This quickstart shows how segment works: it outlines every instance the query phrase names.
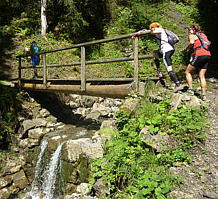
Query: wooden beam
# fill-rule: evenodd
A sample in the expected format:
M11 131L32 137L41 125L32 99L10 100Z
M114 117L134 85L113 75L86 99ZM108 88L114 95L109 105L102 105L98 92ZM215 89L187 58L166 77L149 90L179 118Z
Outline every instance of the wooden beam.
M125 98L130 93L131 89L130 84L114 85L95 85L87 84L86 86L86 90L84 91L82 91L80 85L54 85L50 84L46 89L44 89L42 84L24 83L22 85L23 90L24 89L36 91L51 92L57 92L70 93L82 95L86 95L103 97L116 98Z
M99 64L110 63L117 62L130 61L134 60L134 57L124 57L120 58L116 58L100 60L96 60L86 61L86 65ZM72 66L80 66L81 64L81 62L72 62L74 63L60 64L55 64L47 65L47 67L55 67ZM141 55L143 56L138 56L138 60L148 59L152 59L154 58L153 55ZM21 67L21 69L25 69L34 68L34 67ZM40 67L35 67L37 68L42 68L42 66Z
M81 91L85 91L86 89L86 70L85 66L86 68L85 63L86 65L85 60L85 47L83 47L85 46L81 47Z
M47 74L46 59L46 54L42 54L42 58L43 68L43 88L46 89L47 85Z
M137 93L138 91L139 85L138 70L139 70L138 67L138 37L135 37L134 42L134 77L135 89Z
M124 39L129 38L136 34L137 33L130 33L132 34L127 34L118 36L111 38L102 39L88 42L77 44L73 45L68 47L55 49L46 51L42 51L39 53L34 54L36 55L45 54L55 52L66 50L70 49L77 48L84 46L84 47L87 46L95 44L98 44L108 42ZM144 32L139 35L142 36L151 32L150 30L144 30ZM28 55L18 55L24 57L30 56Z

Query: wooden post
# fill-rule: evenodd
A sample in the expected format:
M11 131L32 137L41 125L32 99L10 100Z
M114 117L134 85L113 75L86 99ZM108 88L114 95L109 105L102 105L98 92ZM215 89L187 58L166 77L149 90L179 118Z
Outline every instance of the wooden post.
M19 60L18 73L18 84L19 90L21 87L21 62L22 64L21 60L21 56L19 56Z
M46 89L47 87L47 74L46 59L46 54L42 54L42 58L43 70L43 88Z
M86 89L86 76L85 61L85 48L83 45L81 48L81 91L85 91Z
M138 37L135 37L134 42L134 77L135 89L137 93L139 89L139 81L138 72L139 74L138 67Z

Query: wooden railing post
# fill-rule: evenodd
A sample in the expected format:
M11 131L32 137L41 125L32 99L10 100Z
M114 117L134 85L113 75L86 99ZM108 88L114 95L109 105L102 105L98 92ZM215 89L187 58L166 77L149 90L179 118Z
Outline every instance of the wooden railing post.
M43 88L46 89L47 87L47 74L46 59L46 54L42 54L42 58L43 70Z
M84 91L86 90L86 76L85 61L85 48L83 45L81 48L81 90Z
M21 60L21 56L19 56L19 60L18 73L18 82L19 90L21 87L21 62L22 64Z
M137 93L139 89L139 81L138 72L139 74L138 67L139 69L138 64L138 37L135 37L134 42L134 77L135 89Z

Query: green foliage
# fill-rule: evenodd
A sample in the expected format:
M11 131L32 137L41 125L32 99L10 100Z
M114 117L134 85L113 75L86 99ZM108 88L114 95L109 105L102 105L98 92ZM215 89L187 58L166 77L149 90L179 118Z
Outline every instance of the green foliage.
M126 111L121 110L116 112L117 122L117 126L119 130L123 129L124 125L127 124L127 123L129 119L130 114Z
M21 105L19 99L17 99L16 95L16 91L13 89L12 89L0 84L0 91L1 89L0 98L0 142L4 140L5 142L6 140L8 135L12 133L14 129L13 129L16 124L17 116L18 113L21 108Z
M198 21L200 21L200 16L198 8L190 5L191 6L187 5L185 7L183 3L178 3L180 4L175 4L176 8L181 12L184 18L184 21L188 22L189 25L196 23Z
M173 186L180 182L179 178L169 175L168 168L172 166L177 166L183 164L187 164L191 163L193 159L189 154L189 150L194 148L199 142L202 142L205 137L204 130L206 126L204 119L205 110L192 107L179 106L177 110L171 111L170 100L167 98L159 102L152 102L147 99L149 98L144 98L139 105L136 112L131 116L123 110L116 113L117 120L117 124L119 131L110 141L106 142L104 146L105 156L93 162L92 172L93 172L92 178L90 178L90 183L94 184L97 178L102 178L110 190L111 191L110 198L167 198L167 194ZM149 143L144 142L144 136L139 132L146 126L149 133L154 135L159 134L163 136L167 134L176 142L164 146L160 152L156 153L148 147Z

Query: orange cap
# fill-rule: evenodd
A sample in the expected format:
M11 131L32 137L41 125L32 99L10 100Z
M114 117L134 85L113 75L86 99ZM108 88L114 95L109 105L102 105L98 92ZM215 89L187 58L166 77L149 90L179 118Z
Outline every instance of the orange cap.
M153 23L152 22L149 26L149 29L156 27L158 27L162 28L162 25L160 23L156 22Z

